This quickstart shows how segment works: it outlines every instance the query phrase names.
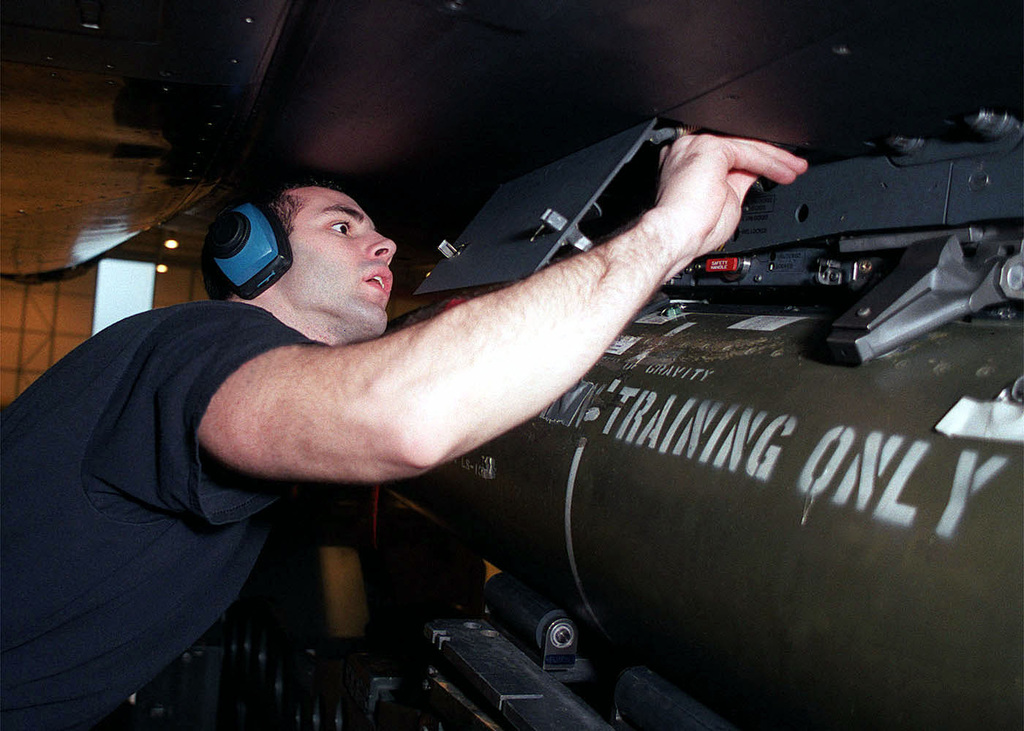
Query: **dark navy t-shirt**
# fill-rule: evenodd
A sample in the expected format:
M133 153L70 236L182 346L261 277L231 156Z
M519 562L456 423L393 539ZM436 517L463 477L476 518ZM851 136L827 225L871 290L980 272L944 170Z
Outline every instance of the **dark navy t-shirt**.
M253 305L227 302L196 302L137 315L107 328L64 358L27 390L0 416L0 616L2 729L89 728L150 679L213 624L238 593L264 543L269 526L255 514L277 498L279 486L258 483L220 469L201 453L195 433L213 392L242 364L271 348L311 341Z

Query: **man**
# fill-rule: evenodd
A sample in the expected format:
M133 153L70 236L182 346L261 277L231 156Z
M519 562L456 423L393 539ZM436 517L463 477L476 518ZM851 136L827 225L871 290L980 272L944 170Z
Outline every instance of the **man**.
M584 374L661 283L696 257L720 246L738 225L741 199L759 175L787 184L806 168L804 161L764 143L709 137L683 137L664 153L657 204L630 229L598 247L539 272L530 278L382 338L395 244L378 232L358 203L339 191L313 187L290 190L273 204L290 240L294 262L284 276L250 300L191 303L138 316L108 328L59 363L7 410L3 424L3 654L2 663L4 728L87 728L145 682L212 624L238 593L267 534L259 511L275 500L281 485L296 482L378 482L416 475L479 445L538 413Z

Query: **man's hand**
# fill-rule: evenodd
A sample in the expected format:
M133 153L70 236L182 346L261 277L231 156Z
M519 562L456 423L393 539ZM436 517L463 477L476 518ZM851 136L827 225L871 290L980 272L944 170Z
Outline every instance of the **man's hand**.
M644 216L646 226L653 226L659 239L677 247L678 257L672 265L672 273L681 269L692 259L717 249L729 239L739 223L742 201L752 184L761 176L781 184L792 183L807 167L806 161L767 143L749 140L701 135L685 135L662 151L661 176L656 206Z

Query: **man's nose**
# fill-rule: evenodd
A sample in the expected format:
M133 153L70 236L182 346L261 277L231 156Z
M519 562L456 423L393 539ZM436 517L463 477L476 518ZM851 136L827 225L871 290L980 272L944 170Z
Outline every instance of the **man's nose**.
M384 258L389 265L397 249L396 244L389 238L380 235L378 239L370 243L367 250L372 259Z

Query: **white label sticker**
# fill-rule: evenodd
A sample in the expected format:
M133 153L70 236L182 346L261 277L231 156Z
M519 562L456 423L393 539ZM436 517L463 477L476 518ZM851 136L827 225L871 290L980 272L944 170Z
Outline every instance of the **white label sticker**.
M940 421L935 428L938 432L955 437L970 437L1007 442L1024 443L1024 406L1008 402L998 401L979 401L964 396Z
M634 321L638 324L645 324L660 325L675 319L679 316L677 315L670 316L657 313L652 313L639 318Z
M640 337L624 335L618 337L608 348L605 352L612 355L621 355L624 353L637 342L640 340Z
M731 325L728 329L763 331L773 331L789 324L806 318L798 316L756 316Z
M696 323L691 321L679 325L674 328L667 333L666 332L666 336L671 336L683 331L695 325Z

